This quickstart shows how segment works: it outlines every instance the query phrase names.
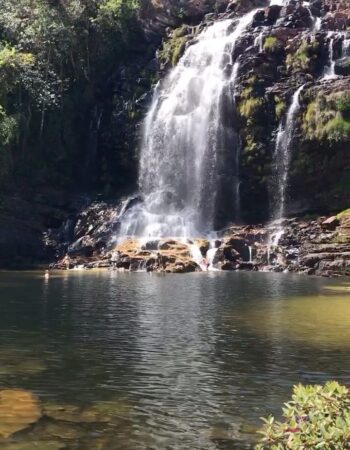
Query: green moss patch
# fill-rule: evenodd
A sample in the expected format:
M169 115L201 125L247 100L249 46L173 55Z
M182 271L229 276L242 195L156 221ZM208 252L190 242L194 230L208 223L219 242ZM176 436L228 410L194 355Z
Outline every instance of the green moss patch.
M305 113L303 123L303 130L307 139L313 140L344 141L342 142L350 141L350 119L348 115L350 111L350 100L347 94L342 92L327 95L327 96L320 93L316 98L316 99L310 102Z

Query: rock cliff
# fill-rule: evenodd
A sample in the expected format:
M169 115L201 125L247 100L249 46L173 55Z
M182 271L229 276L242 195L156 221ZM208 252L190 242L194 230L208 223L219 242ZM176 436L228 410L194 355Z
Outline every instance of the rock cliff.
M147 0L142 3L139 18L151 51L148 56L143 57L142 66L146 68L147 80L133 79L138 69L124 69L133 76L121 78L122 93L118 100L121 107L118 125L124 135L132 134L132 142L137 141L138 126L148 105L150 83L165 74L176 64L187 47L196 41L198 34L214 21L228 18L235 20L251 9L256 8L253 22L241 36L234 50L236 59L239 63L237 89L233 94L236 110L233 116L225 117L225 122L233 123L241 139L240 162L242 222L247 223L269 222L275 205L281 200L276 195L274 158L279 127L285 125L287 112L297 89L303 86L300 96L300 107L294 125L286 198L286 215L292 217L310 213L322 215L343 210L349 206L350 190L350 31L350 9L348 0L315 0L310 3L290 0L287 6L271 5L268 0L198 0L186 1L164 0ZM114 220L120 212L120 206L105 204L86 210L90 225L86 229L80 225L84 222L78 214L81 205L70 201L53 208L53 220L48 219L48 212L39 207L30 226L25 216L18 212L14 223L31 232L22 234L23 245L18 242L15 225L9 236L4 232L2 259L7 261L15 255L32 260L52 257L52 251L62 255L70 244L71 257L94 258L99 261L99 254L107 255L111 248L107 241L118 232L118 220ZM304 259L294 267L310 268L315 272L323 268L317 256L317 269L307 258L307 254L320 253L319 249L308 249L308 233L305 239L297 237L298 251ZM230 197L221 196L221 215L217 228L230 227ZM62 239L62 230L66 229L69 217L73 217L71 234ZM285 236L301 233L302 228L294 220L291 232ZM236 259L231 255L226 267L236 267ZM139 255L131 249L140 261L147 260L148 254ZM171 260L171 264L176 264L176 251ZM338 245L333 239L325 244ZM123 114L123 106L127 104L127 114ZM241 263L247 257L241 255Z

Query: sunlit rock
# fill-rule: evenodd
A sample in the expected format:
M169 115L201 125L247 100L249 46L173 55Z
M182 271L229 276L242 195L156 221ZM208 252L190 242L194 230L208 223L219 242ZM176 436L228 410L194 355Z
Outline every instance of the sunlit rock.
M0 392L0 436L7 438L17 432L26 428L40 419L41 415L41 411L37 399L31 392L20 390L4 390Z

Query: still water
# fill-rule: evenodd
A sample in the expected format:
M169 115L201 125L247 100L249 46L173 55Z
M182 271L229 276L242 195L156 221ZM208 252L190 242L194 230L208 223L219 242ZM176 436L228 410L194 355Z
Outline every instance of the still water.
M293 384L321 382L331 378L350 384L350 293L341 283L317 278L280 274L248 273L203 273L183 275L139 274L72 271L53 275L46 281L40 273L0 273L0 389L18 388L33 391L37 396L46 415L34 426L7 439L0 439L0 448L6 450L119 450L140 449L223 450L252 448L256 438L254 431L260 422L259 417L270 413L279 414L282 403L288 399Z

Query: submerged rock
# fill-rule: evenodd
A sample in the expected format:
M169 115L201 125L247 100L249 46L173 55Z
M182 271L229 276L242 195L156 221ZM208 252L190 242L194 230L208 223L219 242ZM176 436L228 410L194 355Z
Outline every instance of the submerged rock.
M28 442L18 442L5 444L1 444L1 449L4 450L63 450L67 448L65 443L57 441L47 440L42 441L38 440Z
M22 390L2 390L0 393L0 436L7 438L17 432L27 428L28 427L39 420L41 416L41 412L37 398L30 392Z

